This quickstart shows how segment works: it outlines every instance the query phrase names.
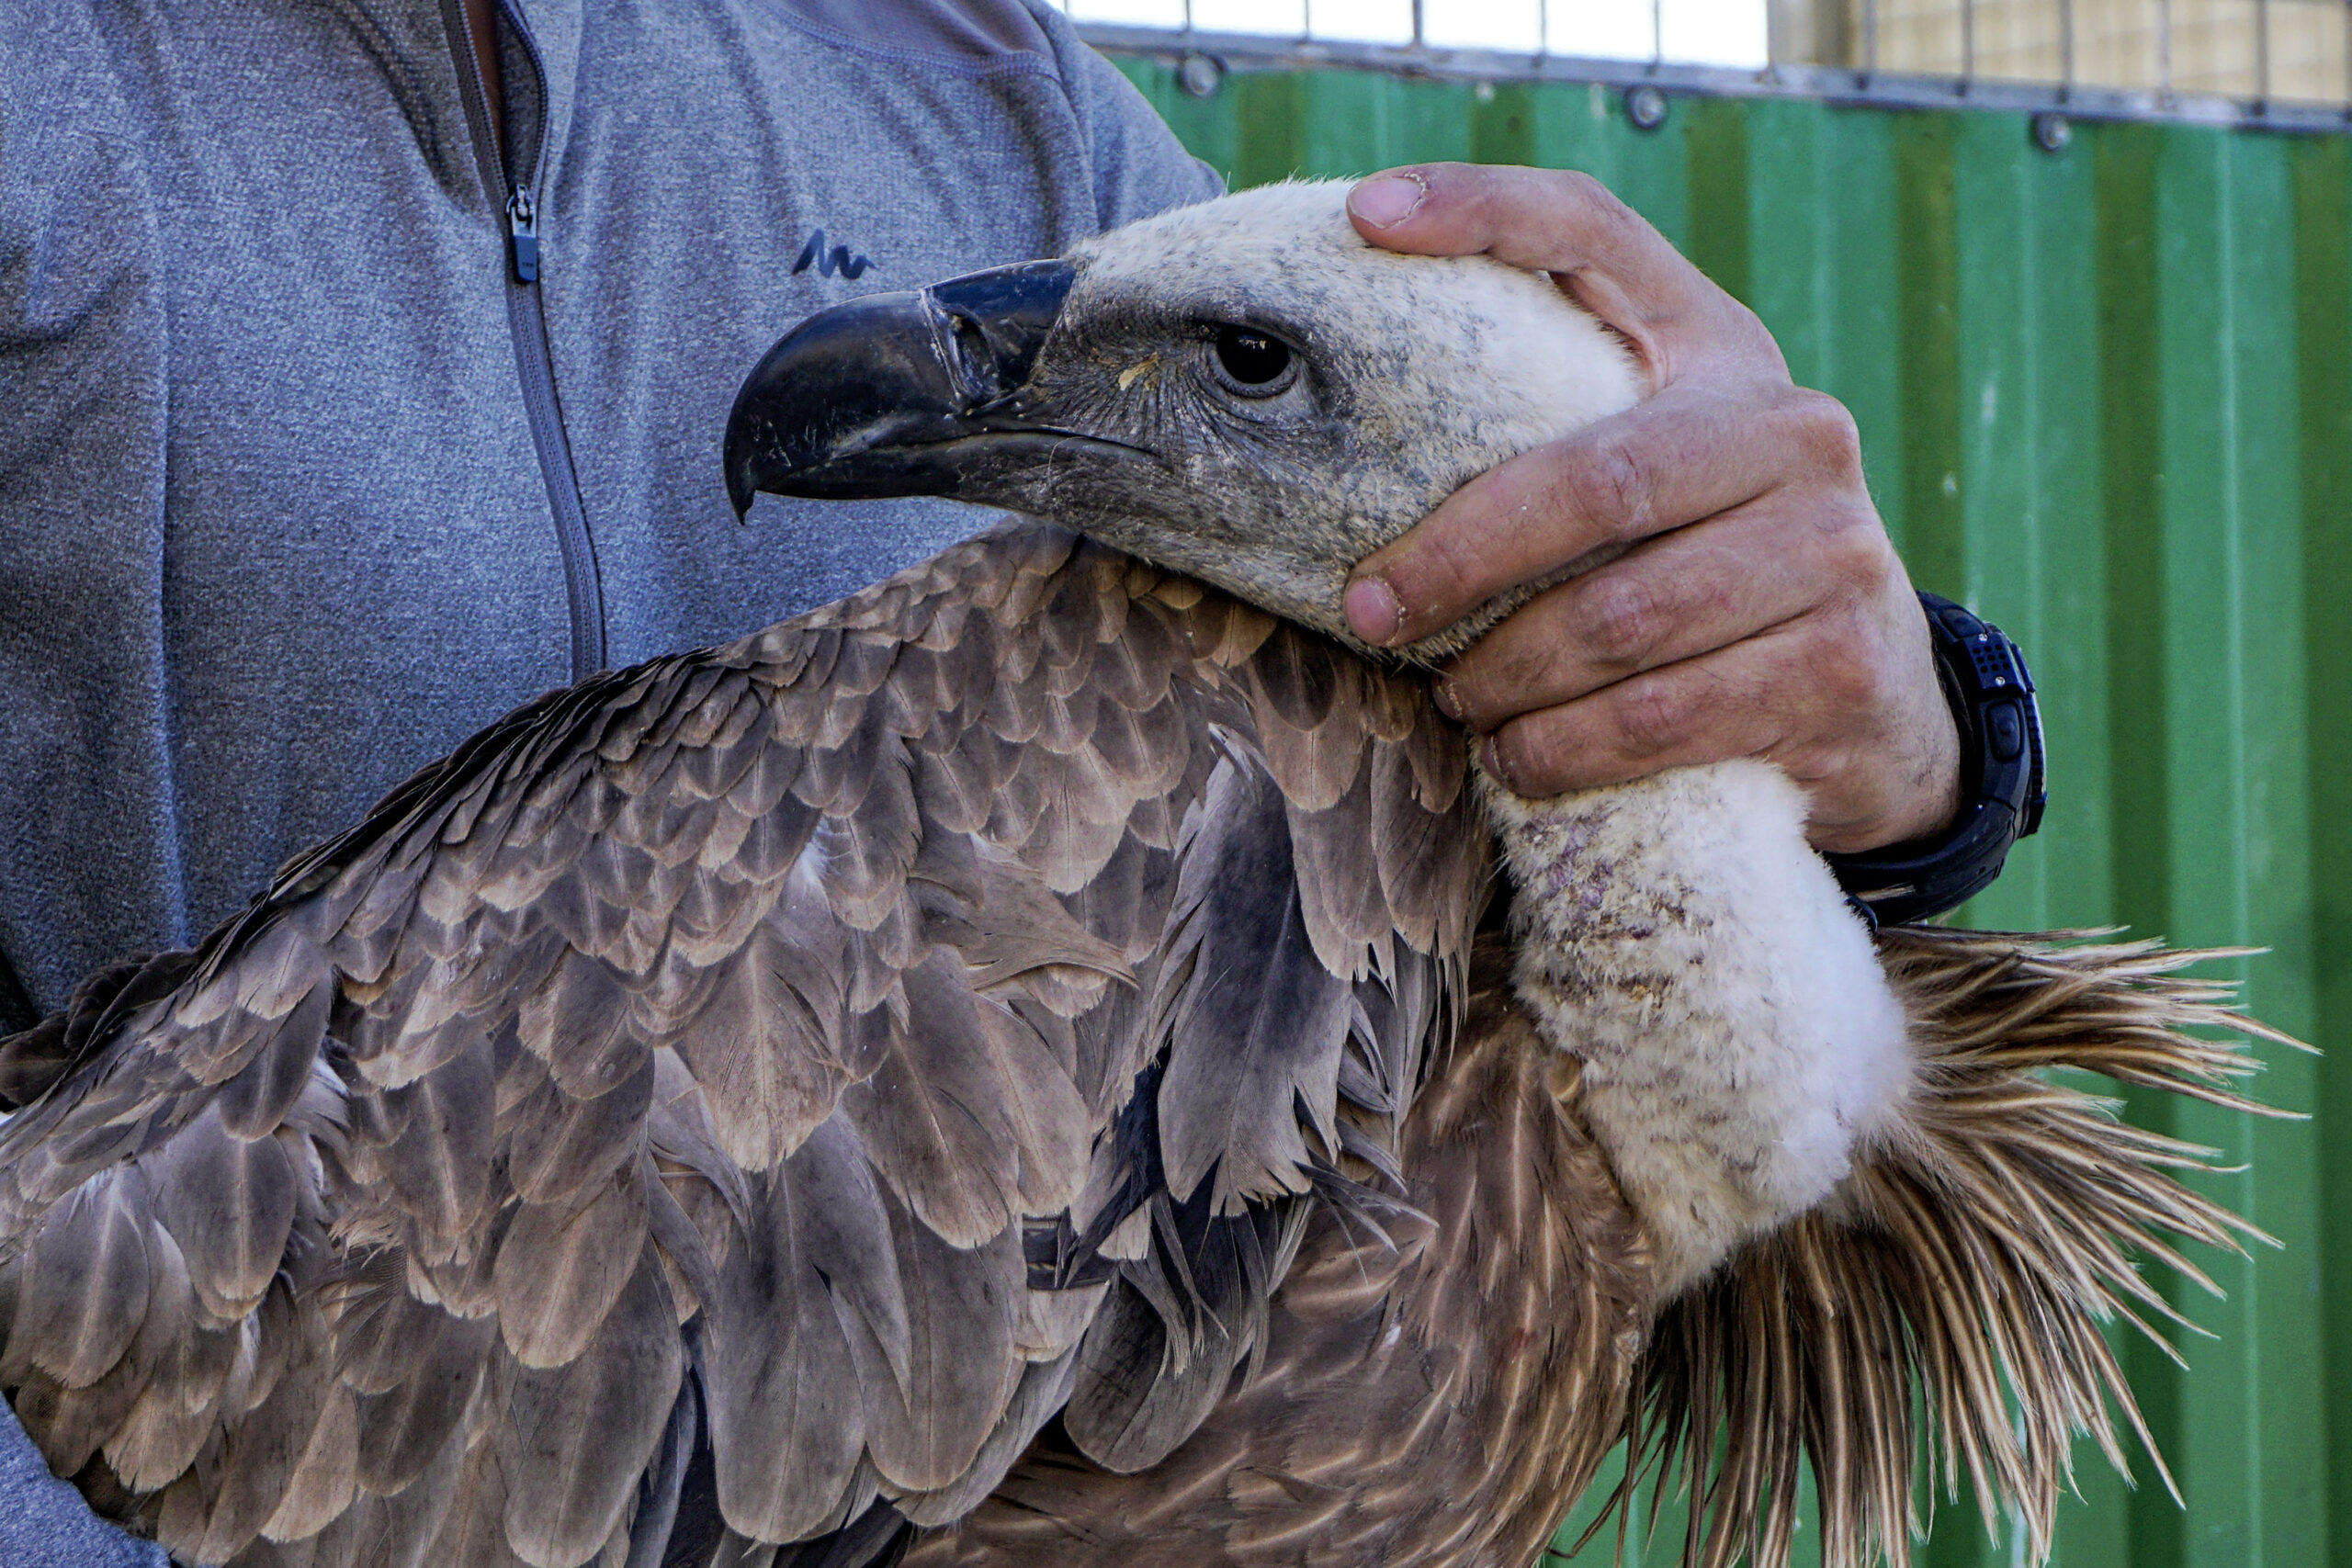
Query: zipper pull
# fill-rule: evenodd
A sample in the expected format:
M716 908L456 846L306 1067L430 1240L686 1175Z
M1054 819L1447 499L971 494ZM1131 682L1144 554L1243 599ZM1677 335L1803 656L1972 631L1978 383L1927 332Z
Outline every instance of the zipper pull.
M505 205L509 222L513 270L515 281L525 284L535 284L538 276L538 245L536 213L527 186L516 186Z

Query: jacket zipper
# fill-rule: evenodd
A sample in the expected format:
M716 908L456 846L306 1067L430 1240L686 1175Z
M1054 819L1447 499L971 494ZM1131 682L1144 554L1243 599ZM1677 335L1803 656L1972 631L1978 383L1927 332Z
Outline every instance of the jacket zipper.
M512 264L514 281L526 285L535 284L537 279L537 244L536 215L527 186L516 186L509 196L505 210L508 217Z
M570 623L571 680L576 682L604 668L606 659L605 613L595 554L558 402L539 282L539 224L532 187L548 161L543 125L530 177L510 180L490 127L486 85L480 71L460 0L444 0L443 11L465 99L466 114L487 191L495 198L503 191L507 227L506 301L525 410L553 516L565 576ZM538 112L544 119L548 79L535 42L518 18L509 14L505 22L515 30L537 78Z

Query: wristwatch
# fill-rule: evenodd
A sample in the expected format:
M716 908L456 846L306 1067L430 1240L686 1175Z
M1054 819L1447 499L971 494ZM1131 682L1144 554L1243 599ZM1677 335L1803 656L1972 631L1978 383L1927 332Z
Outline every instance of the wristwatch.
M1920 592L1941 682L1955 719L1961 745L1962 806L1952 825L1939 836L1858 853L1825 855L1851 902L1875 923L1911 923L1956 908L1995 880L2013 842L2039 829L2044 805L2044 750L2031 679L2020 649L1998 629L1950 600Z

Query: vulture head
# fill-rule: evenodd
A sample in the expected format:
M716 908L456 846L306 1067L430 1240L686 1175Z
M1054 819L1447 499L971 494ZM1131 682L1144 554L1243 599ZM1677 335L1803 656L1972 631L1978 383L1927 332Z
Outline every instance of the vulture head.
M1634 403L1640 378L1623 344L1544 277L1482 257L1408 257L1368 245L1350 225L1342 183L1278 185L1157 216L1090 241L1068 257L995 269L914 291L874 295L816 315L770 350L739 395L727 434L727 482L739 513L760 490L803 497L951 496L1052 519L1349 642L1340 598L1350 569L1479 471ZM1442 652L1516 604L1507 599L1419 654Z

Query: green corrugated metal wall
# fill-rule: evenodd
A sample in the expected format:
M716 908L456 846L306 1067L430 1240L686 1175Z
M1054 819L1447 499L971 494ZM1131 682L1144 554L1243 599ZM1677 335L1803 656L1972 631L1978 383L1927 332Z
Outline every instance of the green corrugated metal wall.
M1404 161L1464 158L1581 168L1604 180L1754 310L1780 338L1797 379L1839 396L1857 415L1876 500L1918 583L1962 599L2020 638L2041 680L2051 752L2048 822L1962 919L2015 929L2119 924L2185 943L2264 945L2269 954L2237 965L2262 1016L2338 1054L2327 1062L2276 1055L2258 1092L2314 1119L2283 1125L2175 1103L2134 1105L2135 1119L2221 1147L2246 1168L2207 1184L2285 1242L2250 1260L2203 1258L2228 1299L2177 1298L2216 1338L2187 1340L2185 1373L2135 1343L2127 1364L2189 1506L2179 1510L2145 1472L2135 1494L2083 1448L2080 1500L2064 1506L2057 1560L2066 1568L2352 1568L2352 142L2164 125L2079 125L2063 152L2041 152L2018 115L1883 111L1787 100L1679 99L1662 130L1637 131L1598 87L1414 82L1351 72L1234 74L1211 100L1185 97L1164 66L1125 66L1188 144L1239 186L1293 175L1346 175ZM2013 1541L1988 1542L1971 1506L1942 1508L1926 1560L1939 1566L2011 1562Z

